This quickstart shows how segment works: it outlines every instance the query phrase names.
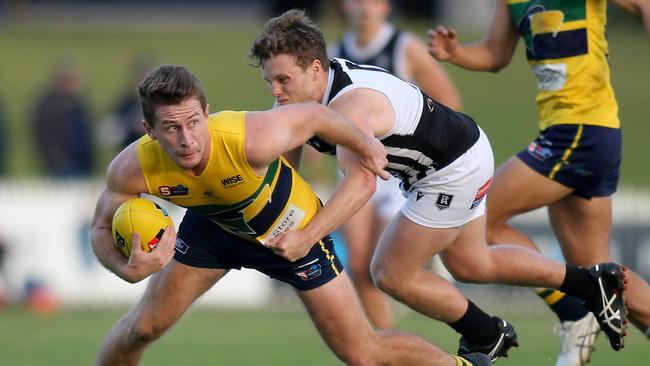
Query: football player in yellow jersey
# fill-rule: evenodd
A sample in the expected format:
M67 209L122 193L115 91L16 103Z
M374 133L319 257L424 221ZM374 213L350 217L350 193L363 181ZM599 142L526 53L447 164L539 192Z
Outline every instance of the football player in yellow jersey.
M552 0L498 0L489 30L484 40L474 44L458 45L455 31L441 26L429 31L430 53L440 61L448 61L463 68L480 71L498 71L509 64L520 35L526 44L526 55L533 72L538 78L538 104L540 136L520 153L503 164L497 172L489 194L487 219L488 241L492 244L518 244L536 249L535 242L506 222L513 216L542 207L548 207L551 224L568 263L587 266L610 259L609 238L611 227L611 195L615 192L619 174L621 138L617 104L610 84L605 33L607 1L603 0L556 1ZM599 328L593 316L584 309L581 302L558 291L538 289L538 293L558 315L562 323L560 329L562 349L556 365L582 365L589 360ZM650 286L638 275L629 271L629 287L626 293L631 321L650 337ZM650 37L650 2L641 0L617 0L612 2L643 17L646 31Z
M369 137L338 114L316 102L282 107L260 112L222 112L210 117L205 96L198 80L185 67L165 65L150 73L138 87L147 135L124 149L113 161L108 170L106 187L99 198L92 224L91 241L96 255L103 265L127 282L137 282L151 275L147 289L139 304L118 322L106 337L97 359L97 365L136 365L146 347L175 323L195 300L233 269L250 267L293 286L304 303L322 337L340 359L351 365L468 365L487 366L492 364L486 355L472 353L463 358L450 355L414 334L374 331L363 312L356 294L336 255L328 233L333 227L321 226L308 230L317 236L311 239L315 244L305 253L300 254L268 245L266 229L271 228L270 238L283 230L285 222L292 222L299 228L309 228L310 206L306 201L317 201L315 194L279 155L300 145L315 135L348 148L338 148L341 154L350 154L348 173L364 175L365 184L373 187L376 173L385 178L385 150L377 140ZM137 234L133 238L131 258L124 258L112 241L111 228L113 214L121 203L142 193L150 193L189 208L176 236L172 227L166 229L155 249L148 253L141 251ZM348 204L360 208L370 196L351 199ZM286 214L285 207L296 205L278 224L276 216ZM325 205L316 215L327 214ZM169 185L178 179L184 184ZM296 188L300 197L292 196ZM255 199L259 196L264 198L261 203ZM246 211L259 203L251 212Z

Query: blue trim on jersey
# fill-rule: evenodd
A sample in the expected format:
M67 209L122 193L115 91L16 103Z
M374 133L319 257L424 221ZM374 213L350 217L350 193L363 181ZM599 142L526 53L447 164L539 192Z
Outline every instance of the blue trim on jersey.
M259 235L260 235L267 231L277 217L279 217L286 206L292 191L293 184L292 177L292 172L291 168L283 164L281 164L279 175L275 186L274 187L270 200L256 216L249 220L248 225Z
M533 49L526 49L526 55L529 60L542 60L564 58L588 54L588 49L587 30L583 28L574 30L560 32L554 35L553 33L537 34L532 38Z

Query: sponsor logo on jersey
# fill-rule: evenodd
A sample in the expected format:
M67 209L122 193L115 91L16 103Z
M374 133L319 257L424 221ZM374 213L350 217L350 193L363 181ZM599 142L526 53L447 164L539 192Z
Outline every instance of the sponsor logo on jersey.
M230 188L236 185L243 183L244 181L243 177L240 174L222 179L221 180L222 185L226 188Z
M416 201L418 201L425 195L422 192L418 191L416 193Z
M449 207L453 198L453 195L445 194L440 192L436 202L436 206L437 206L439 210L443 210Z
M176 186L159 186L159 191L161 195L165 197L172 196L185 196L189 194L189 189L181 184L180 184Z
M204 192L203 195L204 198L214 198L215 196L215 194L213 190L208 190Z
M493 180L492 177L487 181L478 189L470 209L473 209L477 207L481 202L485 196Z
M551 157L553 155L551 149L543 146L534 141L528 146L527 151L531 156L540 161L544 161Z
M189 247L181 238L177 237L175 245L175 250L183 254L186 254L189 248Z
M271 239L275 238L284 232L291 230L295 230L305 218L306 212L293 204L289 204L289 205L283 214L278 219L270 231L269 234L264 237L257 239L264 244L267 244Z
M294 273L303 281L308 281L313 279L321 275L322 274L321 265L322 264L317 263L315 264L311 264L310 266L303 270Z

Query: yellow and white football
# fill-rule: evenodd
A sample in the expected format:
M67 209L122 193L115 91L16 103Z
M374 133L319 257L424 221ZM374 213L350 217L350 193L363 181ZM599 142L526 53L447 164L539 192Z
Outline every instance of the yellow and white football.
M133 232L140 235L142 251L150 252L157 245L167 226L173 226L173 223L167 211L152 201L142 198L135 198L122 203L118 208L114 215L112 223L112 234L115 243L127 258L130 257Z

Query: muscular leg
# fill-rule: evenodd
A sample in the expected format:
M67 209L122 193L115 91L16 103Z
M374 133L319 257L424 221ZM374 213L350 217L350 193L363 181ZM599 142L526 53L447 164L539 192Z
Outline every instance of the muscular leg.
M516 157L512 157L497 170L487 201L487 239L489 244L514 244L524 246L539 251L534 242L522 232L507 223L513 216L536 209L570 196L572 190L538 173L529 167ZM574 321L584 317L588 314L581 301L570 296L565 296L559 291L550 291L543 289L537 289L536 291L559 317L561 321Z
M353 282L358 292L363 306L372 324L377 328L384 329L389 328L393 325L390 312L390 307L385 294L374 285L370 272L370 262L380 233L385 225L380 222L376 214L376 205L369 203L348 220L342 230L348 250L348 269Z
M421 338L413 334L391 331L374 331L363 312L348 276L344 272L333 280L318 288L307 291L299 291L298 294L305 305L316 327L327 344L339 358L347 364L352 365L445 365L453 366L457 365L455 358Z
M419 312L433 318L448 323L454 322L461 318L467 309L468 304L466 298L451 284L443 278L430 272L425 266L431 258L442 251L454 241L460 233L460 229L429 229L412 222L399 212L391 222L380 240L371 264L371 272L378 287L399 301Z
M585 267L611 260L609 249L609 239L611 228L611 197L596 197L588 200L575 196L569 196L549 206L549 215L554 232L561 244L565 258L569 263ZM628 289L625 293L631 322L643 332L650 327L650 287L647 282L635 273L628 270Z
M558 288L562 284L565 274L565 266L561 263L548 259L529 249L510 245L489 248L485 243L485 215L473 220L460 228L437 229L429 228L414 223L399 213L383 236L373 259L372 272L375 279L381 289L418 311L429 316L449 323L459 319L468 306L464 297L457 289L444 279L431 273L423 268L424 263L435 254L441 253L443 261L454 277L460 281L479 283L498 283L525 286L544 286Z
M193 301L211 287L226 274L227 270L193 268L173 260L165 268L150 278L147 288L140 302L114 326L105 338L97 359L96 365L136 365L148 345L160 336L180 318Z
M562 285L565 275L565 265L559 262L544 257L540 254L530 249L519 246L511 245L487 246L484 235L486 222L485 215L468 222L463 228L460 235L449 247L442 252L442 259L454 277L463 282L482 283L496 283L528 287L539 286L558 288Z
M492 244L515 244L525 246L537 250L537 246L523 233L507 223L512 217L547 205L571 194L571 189L545 177L530 168L514 156L502 165L495 174L493 182L488 194L487 205L487 243Z

